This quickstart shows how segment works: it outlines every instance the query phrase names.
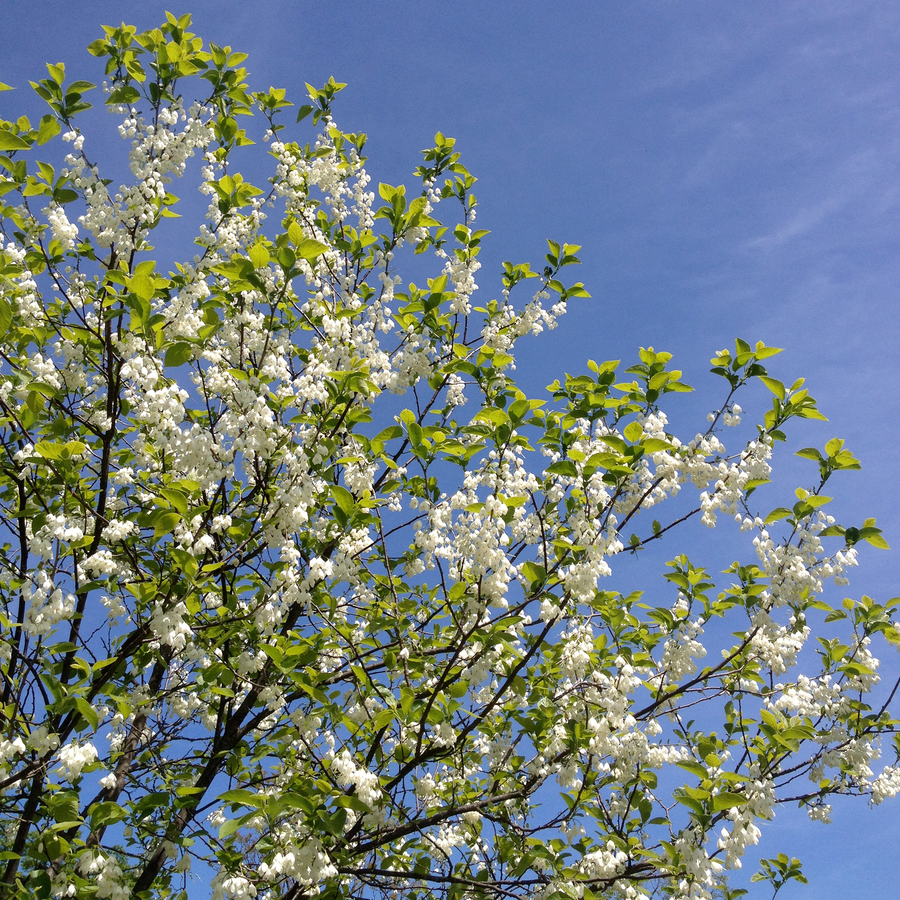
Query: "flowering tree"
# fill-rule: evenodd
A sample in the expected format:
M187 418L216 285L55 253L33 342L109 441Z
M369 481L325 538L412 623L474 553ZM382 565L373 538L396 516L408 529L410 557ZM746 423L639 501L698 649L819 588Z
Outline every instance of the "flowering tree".
M812 481L781 508L764 499L774 451L792 418L823 418L805 389L769 378L763 364L777 349L739 340L712 360L725 396L697 435L682 441L668 430L662 403L688 388L666 354L643 348L635 366L591 362L532 399L513 380L517 340L551 327L584 287L562 281L579 248L550 242L545 267L505 263L498 298L473 307L483 230L474 230L474 180L441 134L417 171L422 190L369 184L361 135L338 131L330 107L342 85L331 80L298 111L318 133L311 144L290 139L284 91L250 92L240 55L189 34L190 17L169 17L160 29L110 28L88 49L106 63L106 101L129 145L130 183L111 189L76 121L91 83L67 80L62 63L34 88L51 109L38 123L0 121L0 286L0 511L3 541L0 752L0 897L445 898L735 896L725 878L784 799L827 821L830 794L861 794L877 802L900 791L900 768L876 766L880 737L895 727L885 698L878 694L874 640L898 643L894 602L824 600L827 581L843 584L860 540L886 547L873 520L846 530L826 514L823 488L834 472L859 466L840 440L805 450ZM654 588L625 594L603 587L618 560L656 541L676 542L679 527L696 514L711 528L720 517L753 542L719 581L680 548ZM169 188L195 158L208 208L188 256L164 264L150 244L179 203ZM240 123L254 112L264 119L272 174L265 188L246 182L234 167L252 141ZM727 451L720 432L741 425L736 396L757 382L772 402L759 425ZM777 886L800 874L796 859L765 860L762 874ZM60 138L70 146L51 163L36 160ZM404 252L424 287L397 275ZM820 649L804 651L815 624Z

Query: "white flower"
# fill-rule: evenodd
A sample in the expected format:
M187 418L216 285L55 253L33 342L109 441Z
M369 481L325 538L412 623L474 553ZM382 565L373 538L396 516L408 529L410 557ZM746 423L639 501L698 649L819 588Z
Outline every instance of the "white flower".
M98 754L93 744L87 741L80 743L76 741L69 744L60 749L58 756L60 764L56 771L70 783L74 783L81 775L83 769L97 760Z

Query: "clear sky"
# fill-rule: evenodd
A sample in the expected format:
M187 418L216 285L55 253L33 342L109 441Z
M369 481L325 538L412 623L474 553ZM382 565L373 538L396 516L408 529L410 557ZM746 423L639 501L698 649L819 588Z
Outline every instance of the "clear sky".
M848 525L874 515L892 546L899 547L900 382L897 361L900 344L900 182L900 5L892 0L758 0L752 3L657 0L361 2L195 0L181 9L169 2L7 2L0 5L0 80L23 89L0 97L0 115L10 117L14 104L31 103L26 82L47 76L43 62L65 60L71 76L99 81L99 65L83 50L105 24L159 25L165 9L194 14L194 32L248 53L252 88L283 87L300 103L306 81L318 86L331 75L348 84L334 114L342 129L369 133L369 170L377 182L411 182L411 172L438 129L456 138L465 163L478 178L479 226L491 230L479 280L483 301L499 294L499 261L541 260L547 237L583 245L581 279L595 299L576 302L558 329L531 344L518 373L533 391L591 358L632 360L640 345L672 351L699 393L683 403L685 412L711 408L719 394L706 361L736 336L786 348L770 369L786 381L802 374L831 423L804 427L797 448L841 436L864 464L863 472L846 474L836 489L835 514ZM812 885L787 887L782 898L894 897L900 831L900 803L871 810L857 803L836 805L833 826L822 826L786 809L765 831L762 854L785 851L802 857ZM864 548L849 592L885 598L898 594L897 555ZM897 672L900 656L883 656L883 675ZM750 896L771 896L758 884Z

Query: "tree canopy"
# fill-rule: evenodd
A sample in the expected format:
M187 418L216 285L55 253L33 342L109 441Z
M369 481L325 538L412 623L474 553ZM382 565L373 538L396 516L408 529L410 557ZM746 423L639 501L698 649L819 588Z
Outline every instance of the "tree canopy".
M312 87L297 109L281 89L251 90L242 54L192 35L189 17L170 17L158 30L110 27L88 48L105 68L105 103L118 119L131 177L118 187L104 173L105 144L79 128L93 83L69 80L60 62L34 88L50 109L41 120L0 120L0 596L0 825L0 897L439 898L736 897L727 879L783 801L827 822L832 794L856 794L877 802L900 791L900 767L878 763L897 685L879 686L877 651L899 641L896 600L830 599L857 561L857 543L887 547L874 520L843 526L827 513L831 476L861 465L840 439L795 451L808 462L808 483L773 502L772 463L786 449L793 419L824 419L801 379L784 385L764 367L779 349L740 339L711 358L722 391L708 419L680 438L668 426L670 395L691 391L668 353L642 347L632 365L590 361L531 398L515 382L516 343L554 327L569 303L590 295L568 277L580 247L552 241L540 266L507 262L482 306L474 293L485 230L475 227L474 181L450 138L437 134L409 188L370 182L361 134L340 131L331 112L341 82ZM659 542L673 548L664 571L642 569L643 590L616 591L614 569ZM711 573L697 523L732 530L737 562ZM201 220L172 258L154 248L182 215ZM797 859L765 859L760 875L776 887L802 875ZM255 154L269 181L255 185L238 170ZM203 195L203 207L171 192L177 181ZM754 405L767 398L754 425L737 402Z

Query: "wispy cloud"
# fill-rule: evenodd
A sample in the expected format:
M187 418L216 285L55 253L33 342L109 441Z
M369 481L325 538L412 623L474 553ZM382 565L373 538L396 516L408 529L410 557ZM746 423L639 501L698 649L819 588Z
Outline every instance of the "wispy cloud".
M747 250L767 251L779 248L798 238L803 237L818 227L830 216L845 207L852 199L849 192L842 191L834 195L826 197L817 202L794 211L770 231L745 242L743 248Z

